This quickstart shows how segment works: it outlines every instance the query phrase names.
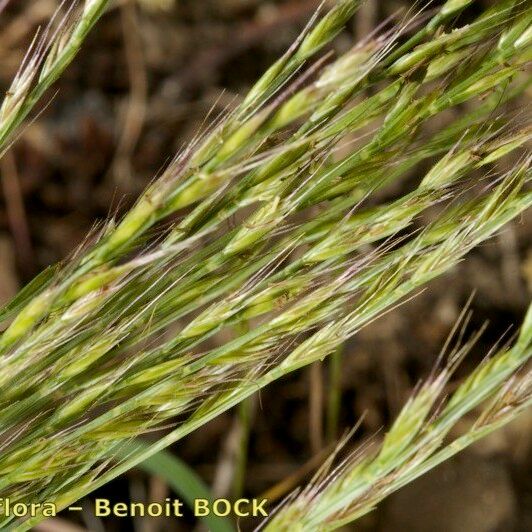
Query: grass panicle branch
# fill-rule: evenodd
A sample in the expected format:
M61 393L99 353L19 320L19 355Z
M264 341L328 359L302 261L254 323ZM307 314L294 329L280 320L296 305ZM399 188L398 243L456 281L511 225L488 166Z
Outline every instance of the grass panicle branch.
M0 154L4 154L10 141L27 116L52 85L61 75L76 56L87 36L104 11L108 4L109 0L84 0L80 9L75 1L64 11L59 8L49 25L42 34L36 36L23 61L16 76L6 93L0 107ZM66 3L62 2L61 7Z

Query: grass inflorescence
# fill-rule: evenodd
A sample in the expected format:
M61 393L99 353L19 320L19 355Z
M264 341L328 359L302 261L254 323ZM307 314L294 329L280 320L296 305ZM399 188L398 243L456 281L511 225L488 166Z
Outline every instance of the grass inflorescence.
M296 43L260 78L237 108L216 120L170 163L120 221L110 220L92 243L82 248L62 266L43 273L0 313L7 325L0 339L0 494L66 506L281 377L332 354L359 329L458 264L468 252L530 206L530 124L504 107L526 92L529 83L521 75L532 53L531 14L523 2L502 0L467 24L460 25L459 13L472 2L449 0L427 22L423 14L397 22L389 31L372 36L334 60L324 50L354 13L360 2L342 0L326 14L312 20ZM387 493L390 474L398 485L424 465L437 461L442 436L462 412L495 395L530 355L529 317L514 348L499 353L463 383L430 426L426 419L446 379L434 378L406 407L389 434L409 432L396 451L389 451L391 435L378 455L362 465L374 475L363 479L345 468L345 484L330 483L310 496L332 509L307 516L310 530L330 519L340 522L360 514L365 509L342 492L352 479L362 491L382 485L364 504L371 505ZM38 98L68 64L107 3L92 1L57 34L57 44L40 46L23 69L18 102L6 115L5 138L12 134ZM164 427L172 428L151 447L117 460L117 451L133 437ZM414 186L398 197L380 198L422 165ZM239 331L234 338L214 347L208 342L219 330ZM500 418L494 409L469 436L471 440ZM297 500L268 525L272 527L300 511ZM422 216L435 209L439 212L430 223L421 223ZM35 520L11 525L14 530L27 529ZM496 165L501 158L512 163L504 172ZM459 117L451 111L465 109Z
M471 347L478 336L451 351L446 367L433 375L405 405L379 446L368 446L355 452L330 472L325 471L330 467L329 462L315 480L291 501L280 508L264 529L273 531L290 530L335 530L369 512L385 497L504 424L512 420L531 404L530 371L520 374L520 370L529 358L532 347L532 309L530 307L515 345L502 347L488 358L464 380L446 401L441 401L444 388L456 366ZM462 435L450 441L446 438L450 431L461 418L486 401L490 399L469 429Z

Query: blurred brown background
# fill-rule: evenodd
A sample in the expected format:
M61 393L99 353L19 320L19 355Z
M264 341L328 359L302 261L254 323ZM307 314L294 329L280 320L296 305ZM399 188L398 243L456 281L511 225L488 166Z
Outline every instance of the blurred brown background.
M235 105L251 84L292 41L317 6L318 0L126 0L115 3L93 32L77 58L40 108L40 114L25 130L0 165L0 303L5 301L46 265L63 259L79 245L94 223L112 212L125 210L168 159L196 133L210 107L220 110ZM331 442L366 412L358 438L375 432L392 420L418 380L428 375L439 350L469 295L475 290L473 326L489 319L490 328L461 370L466 372L504 331L520 322L532 289L532 263L530 213L474 252L455 271L432 283L425 293L369 326L346 346L341 358L341 377L335 385L331 363L304 370L270 387L248 405L251 413L248 464L242 492L255 497L289 477L293 487L309 479ZM530 441L532 422L530 414L401 492L352 529L370 531L523 531L532 529L532 483L525 473L531 462ZM218 496L228 496L234 483L235 454L242 428L237 411L223 415L175 446L173 451L198 471ZM47 22L59 3L54 0L16 0L0 17L0 74L2 87L7 88L37 27ZM370 0L362 7L352 25L335 43L340 52L400 7L411 7L411 2ZM116 500L152 498L166 494L164 483L134 470L101 491ZM76 525L89 530L156 532L196 529L193 520L136 522L123 519L96 521L87 516ZM331 391L341 395L340 419L335 429L327 426L327 404ZM65 520L46 523L40 530L77 530ZM470 17L488 3L475 1Z

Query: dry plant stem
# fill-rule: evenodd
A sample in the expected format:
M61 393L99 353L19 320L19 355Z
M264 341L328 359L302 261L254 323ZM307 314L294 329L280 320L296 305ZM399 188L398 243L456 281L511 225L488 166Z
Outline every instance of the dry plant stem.
M20 185L16 162L12 153L8 152L0 162L1 182L5 200L7 214L11 231L13 235L18 253L18 261L22 269L27 273L34 270L33 250L23 196Z
M326 435L329 443L337 441L339 435L338 432L341 404L342 384L343 348L339 347L337 351L331 355L328 366L327 415Z
M11 0L0 0L0 15L5 8L9 2Z
M127 62L130 88L127 106L125 110L121 132L113 161L110 166L115 179L119 182L131 182L132 176L131 157L140 137L146 116L148 93L148 78L144 56L143 45L137 13L137 8L134 0L128 0L120 7L121 15L121 22L124 45Z

